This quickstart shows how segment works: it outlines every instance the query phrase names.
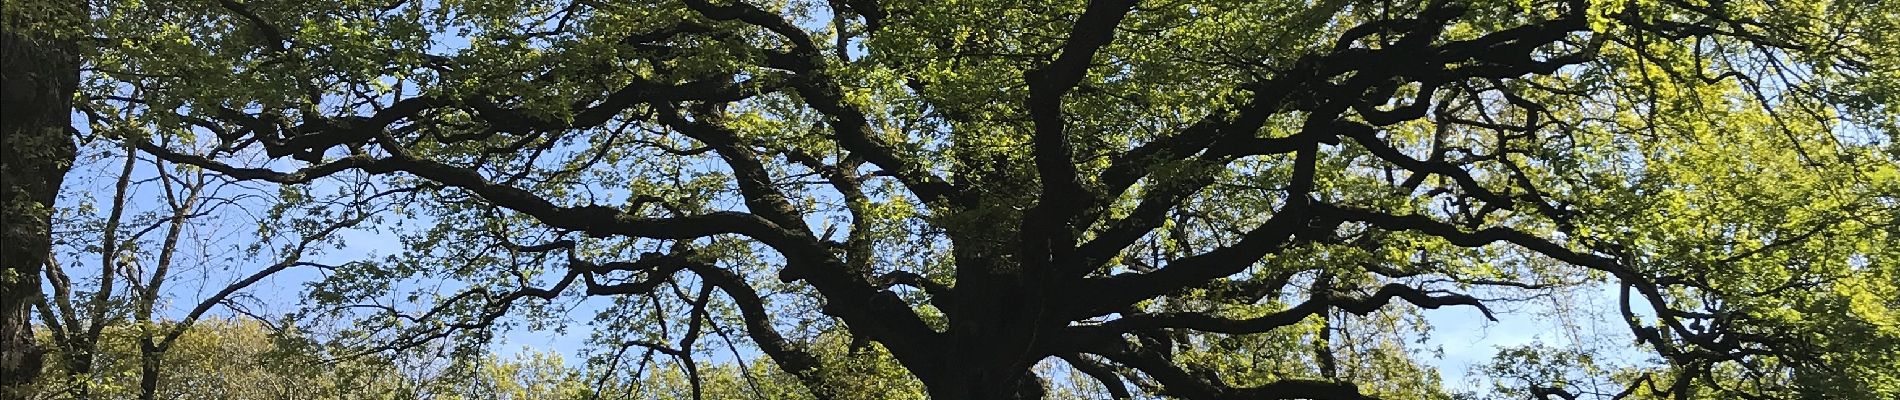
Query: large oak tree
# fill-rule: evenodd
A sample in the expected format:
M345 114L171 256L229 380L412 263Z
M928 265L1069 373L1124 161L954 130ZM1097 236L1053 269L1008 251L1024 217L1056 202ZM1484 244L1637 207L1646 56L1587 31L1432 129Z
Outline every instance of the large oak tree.
M612 300L597 313L600 343L672 356L693 377L715 337L733 332L817 398L841 397L859 386L818 343L844 337L852 351L894 362L936 399L1042 398L1062 378L1037 365L1061 364L1114 397L1358 399L1432 397L1438 388L1405 353L1390 346L1425 327L1413 309L1505 315L1515 301L1585 284L1610 288L1608 314L1655 362L1614 372L1618 390L1594 394L1555 375L1524 374L1523 396L1881 398L1898 392L1900 170L1892 132L1900 70L1900 5L1877 1L1684 0L950 1L340 1L208 0L179 2L94 1L82 108L96 127L155 157L237 179L283 183L284 214L364 219L402 241L395 254L329 267L310 302L353 311L376 346L398 349L452 337L478 341L511 323L540 324L583 313L555 306L588 295ZM288 218L274 230L314 230L321 225Z

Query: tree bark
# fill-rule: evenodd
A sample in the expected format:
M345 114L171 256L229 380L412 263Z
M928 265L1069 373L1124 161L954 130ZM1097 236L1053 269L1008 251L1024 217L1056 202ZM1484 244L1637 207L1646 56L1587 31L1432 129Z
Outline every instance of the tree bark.
M957 282L946 313L949 319L949 352L945 359L949 364L935 377L922 377L933 399L1042 399L1045 395L1042 384L1032 368L1041 357L1037 352L1039 332L1061 327L1050 323L1043 274L1028 270L1006 255L1014 233L1007 223L986 227L975 227L967 231L954 229L951 234L957 259Z
M1041 382L1031 370L1038 358L1035 352L1038 325L1043 321L1039 312L1041 299L1010 276L991 276L1000 282L961 281L953 301L956 312L950 315L951 351L946 360L951 364L941 372L947 376L925 380L933 399L1040 399L1044 397Z
M0 399L25 398L25 391L40 373L44 353L35 342L28 311L40 295L40 272L50 250L50 224L55 198L76 151L69 132L73 96L77 89L79 65L70 36L55 29L72 29L83 16L84 2L62 0L56 2L10 2L10 9L0 36L0 208L4 209L0 216Z

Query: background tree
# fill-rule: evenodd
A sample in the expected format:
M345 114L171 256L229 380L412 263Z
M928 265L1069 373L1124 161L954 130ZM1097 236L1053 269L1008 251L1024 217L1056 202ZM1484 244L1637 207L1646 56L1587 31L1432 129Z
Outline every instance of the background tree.
M1064 391L1064 369L1115 397L1242 398L1447 398L1405 342L1425 329L1419 310L1457 306L1492 318L1512 302L1571 285L1606 285L1629 337L1660 358L1624 372L1606 397L1891 398L1896 382L1895 256L1900 154L1893 148L1896 5L1875 1L1148 1L518 2L515 1L95 3L96 51L85 88L90 109L130 113L121 123L153 127L154 135L128 137L141 152L236 179L281 183L294 206L319 213L341 199L391 196L403 206L369 220L403 243L398 253L341 266L310 290L312 303L356 322L355 346L394 351L445 342L474 349L512 326L559 330L587 296L606 297L592 324L602 350L644 349L683 374L691 397L707 397L705 356L746 343L817 398L846 397L865 382L823 353L826 338L844 338L852 361L895 364L935 399L1037 398ZM1534 374L1531 396L1576 397L1554 374Z
M328 205L335 214L316 216L269 209L279 200L257 187L211 174L197 167L175 165L145 156L115 138L138 135L138 127L86 108L96 127L115 129L85 136L75 175L64 207L54 217L54 251L43 269L48 294L34 304L56 354L63 398L95 399L94 387L115 387L123 377L98 369L100 365L134 366L134 380L117 389L140 399L160 398L160 386L180 386L166 382L166 354L200 320L222 309L247 318L273 318L252 313L241 299L252 294L249 289L288 269L329 267L309 260L328 248L333 235L362 221L365 209L376 207L374 199ZM308 235L250 235L266 225L283 223L310 231ZM128 359L103 360L127 349L101 349L111 340L135 344ZM250 240L229 240L233 236L250 236Z
M15 389L32 381L41 367L42 350L36 347L30 321L30 306L39 295L38 275L49 251L49 219L61 182L74 157L69 120L79 72L75 27L86 18L84 1L11 1L0 13L0 106L7 114L0 121L0 399L17 398Z

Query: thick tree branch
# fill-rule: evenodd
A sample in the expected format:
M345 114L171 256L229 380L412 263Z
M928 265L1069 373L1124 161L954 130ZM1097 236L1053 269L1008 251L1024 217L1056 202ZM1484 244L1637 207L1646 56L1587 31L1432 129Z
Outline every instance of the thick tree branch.
M746 332L759 347L783 370L798 378L813 395L820 399L832 398L824 379L819 370L821 364L817 358L794 343L787 340L777 332L771 319L772 313L766 307L763 300L752 287L740 276L730 271L710 265L696 263L688 266L692 271L727 294L738 307L746 327Z
M1062 359L1074 368L1102 384L1114 399L1129 399L1133 398L1121 377L1110 366L1089 358L1081 354L1060 354Z
M1507 242L1571 264L1601 270L1625 279L1634 279L1638 275L1611 258L1597 255L1577 252L1555 242L1514 229L1497 227L1467 232L1456 226L1419 215L1392 215L1369 210L1326 204L1317 204L1312 208L1315 214L1347 221L1368 223L1381 229L1400 231L1414 231L1442 238L1455 245L1467 247L1476 247L1498 242Z
M1073 217L1082 210L1076 206L1093 204L1092 197L1079 181L1063 107L1065 95L1084 79L1096 53L1111 41L1120 23L1138 0L1096 0L1090 2L1075 24L1058 57L1051 64L1027 73L1029 92L1027 108L1034 125L1032 151L1041 186L1035 206L1024 215L1019 231L1022 243L1019 260L1029 270L1042 270L1051 265L1064 265L1073 249L1078 232Z
M1236 243L1203 253L1178 259L1154 272L1129 274L1084 280L1081 292L1102 294L1070 307L1073 319L1084 319L1122 309L1135 302L1167 294L1198 283L1238 273L1267 255L1277 251L1308 224L1310 196L1313 186L1318 144L1309 142L1297 152L1285 204L1258 227L1248 232Z
M1288 309L1258 317L1239 319L1220 317L1201 312L1191 312L1156 314L1135 314L1100 324L1103 329L1122 332L1169 328L1183 328L1206 332L1228 334L1241 334L1262 333L1301 322L1307 318L1324 312L1329 308L1336 308L1359 315L1370 314L1396 298L1423 308L1432 309L1453 305L1466 305L1476 307L1489 319L1496 321L1495 315L1476 298L1459 294L1435 296L1425 291L1398 283L1392 283L1383 286L1371 296L1359 299L1341 298L1328 293L1315 294L1314 298Z

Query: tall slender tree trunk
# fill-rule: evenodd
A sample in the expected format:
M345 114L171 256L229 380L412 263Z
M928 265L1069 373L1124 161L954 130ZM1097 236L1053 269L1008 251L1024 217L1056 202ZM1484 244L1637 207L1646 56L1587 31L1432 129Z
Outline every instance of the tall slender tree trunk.
M75 148L69 133L73 96L77 88L79 64L72 40L75 29L84 18L85 2L73 0L10 0L4 15L4 31L0 31L0 212L0 299L0 400L26 397L24 390L37 378L42 367L43 351L36 345L29 317L31 306L40 296L40 272L50 250L50 223L54 202L64 176L74 161Z

